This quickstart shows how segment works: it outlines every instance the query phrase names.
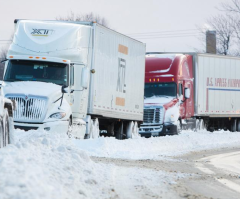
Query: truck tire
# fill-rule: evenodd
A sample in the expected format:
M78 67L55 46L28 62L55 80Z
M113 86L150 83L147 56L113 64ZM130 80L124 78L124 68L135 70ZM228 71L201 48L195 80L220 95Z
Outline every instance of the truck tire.
M138 122L134 122L133 135L132 137L135 138L141 137L139 133L139 126Z
M3 148L4 146L4 132L3 123L3 119L0 123L0 148Z
M93 127L92 138L95 139L95 138L99 138L100 133L99 126L99 122L97 117L93 122Z
M115 134L116 139L122 140L123 138L123 131L124 127L123 126L123 122L119 122L121 123L116 124L116 128L114 129L116 129Z
M196 124L196 131L199 131L206 130L205 124L203 119L197 119Z
M240 119L238 119L237 122L237 131L240 132Z
M134 123L135 122L132 121L128 122L126 134L126 139L132 138L134 133Z
M236 132L237 130L237 119L233 119L232 121L231 119L231 130L232 132Z
M69 122L67 134L70 139L72 136L72 132L73 128L72 123L72 119L70 116L69 121Z
M180 118L177 122L177 130L176 135L180 134L182 130L182 122Z
M91 116L88 115L87 117L86 124L86 132L84 138L85 139L90 139L91 137L92 130L93 126L93 122L92 121Z
M5 145L10 144L10 128L9 123L10 125L8 110L6 107L4 110L3 124L4 132L4 146L7 146Z

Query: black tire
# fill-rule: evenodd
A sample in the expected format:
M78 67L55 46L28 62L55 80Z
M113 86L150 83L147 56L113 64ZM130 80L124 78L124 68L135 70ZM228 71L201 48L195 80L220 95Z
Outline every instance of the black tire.
M180 134L182 130L182 122L180 118L177 122L178 122L177 126L177 130L176 135Z
M116 139L122 140L123 138L123 128L124 130L123 122L119 122L121 123L116 124L116 128L115 135Z
M237 122L237 131L240 132L240 119L238 119Z
M233 119L232 121L231 119L231 130L232 132L236 132L237 130L237 119Z
M4 139L5 145L6 146L8 144L10 144L10 127L9 116L8 111L5 107L4 114L4 122L3 120L4 124L4 135L5 141Z
M70 139L72 136L72 119L70 116L69 121L69 122L67 134Z
M3 148L4 146L4 134L3 121L3 117L2 120L0 123L0 148Z

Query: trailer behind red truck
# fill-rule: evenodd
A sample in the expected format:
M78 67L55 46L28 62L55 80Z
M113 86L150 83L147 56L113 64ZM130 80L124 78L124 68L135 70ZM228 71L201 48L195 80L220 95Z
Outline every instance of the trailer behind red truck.
M140 134L146 137L164 135L169 135L178 134L182 127L187 128L201 128L205 127L210 131L221 129L236 131L240 131L240 89L240 79L237 78L240 73L240 59L236 57L223 56L206 54L186 53L173 54L153 53L146 54L145 85L144 116L144 121L140 128Z

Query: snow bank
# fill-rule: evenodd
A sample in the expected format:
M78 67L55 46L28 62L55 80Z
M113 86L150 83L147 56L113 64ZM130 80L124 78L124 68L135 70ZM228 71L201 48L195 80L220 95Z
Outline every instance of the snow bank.
M18 199L59 198L104 198L104 193L111 196L110 185L101 182L107 181L106 175L102 166L91 161L88 155L75 147L72 141L75 139L70 139L64 134L49 134L45 132L33 131L24 132L19 130L15 132L15 144L8 145L7 147L0 150L0 199L14 198Z
M188 131L183 131L180 135L174 136L170 136L149 138L145 138L122 140L117 140L113 138L104 138L85 140L75 140L76 146L81 149L86 151L89 155L93 156L106 157L116 158L131 159L159 159L166 158L166 156L176 156L185 154L193 151L197 151L214 149L226 147L240 146L240 132L235 133L222 131L216 131L212 133L205 131L198 132Z

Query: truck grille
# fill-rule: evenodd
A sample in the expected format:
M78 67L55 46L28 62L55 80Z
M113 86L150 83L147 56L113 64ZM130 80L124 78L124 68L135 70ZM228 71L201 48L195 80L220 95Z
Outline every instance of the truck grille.
M162 122L163 116L163 112L161 108L158 108L154 109L144 109L144 123L149 123L147 124L151 123L153 124L156 123L162 123L163 121Z
M40 121L43 119L45 111L46 103L47 99L46 98L30 97L20 97L10 96L12 97L5 96L8 98L15 101L16 105L16 110L14 110L13 115L14 121L31 121L33 122Z

